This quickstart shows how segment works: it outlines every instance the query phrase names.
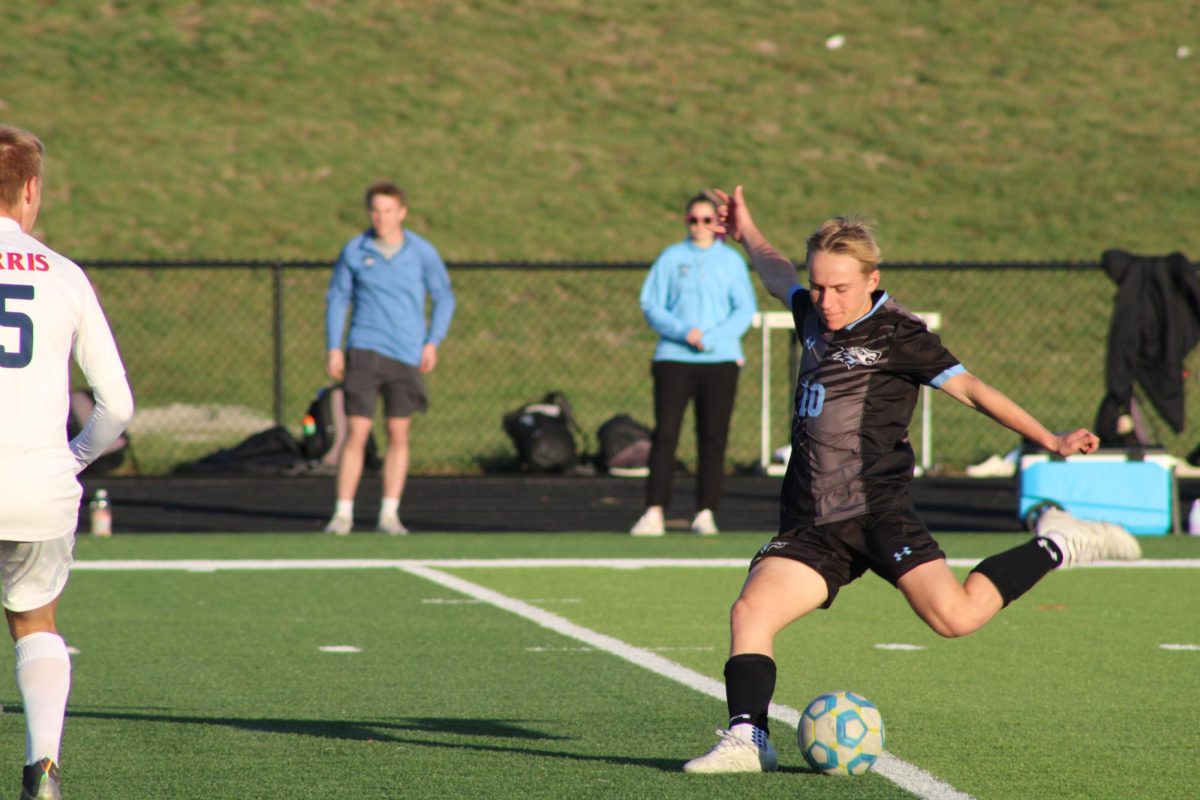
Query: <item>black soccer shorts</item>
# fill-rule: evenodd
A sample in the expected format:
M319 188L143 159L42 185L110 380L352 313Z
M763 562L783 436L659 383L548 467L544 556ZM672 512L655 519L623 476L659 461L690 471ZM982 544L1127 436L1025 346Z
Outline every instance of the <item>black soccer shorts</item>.
M851 582L870 570L895 586L898 580L912 568L946 557L914 509L903 507L865 514L832 523L811 526L782 533L763 546L751 561L751 568L765 557L789 558L809 566L821 575L828 587L828 597L821 607L827 608L831 606L840 588Z

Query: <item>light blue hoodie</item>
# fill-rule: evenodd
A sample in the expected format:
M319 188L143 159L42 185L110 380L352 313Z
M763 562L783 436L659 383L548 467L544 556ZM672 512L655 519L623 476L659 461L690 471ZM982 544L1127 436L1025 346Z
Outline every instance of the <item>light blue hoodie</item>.
M740 340L750 325L757 306L746 263L738 251L721 241L717 241L707 248L698 247L690 238L667 247L652 265L641 291L640 304L647 321L660 337L653 359L657 361L672 361L692 363L712 363L744 360ZM693 327L703 331L703 351L697 351L686 342L686 335Z
M333 270L326 298L326 344L328 349L341 348L347 308L353 306L346 347L370 350L413 366L419 366L423 346L427 343L440 344L447 334L456 304L447 269L434 246L415 233L405 230L403 248L388 258L375 245L372 231L368 229L345 246ZM432 301L431 318L427 326L425 309L427 295Z

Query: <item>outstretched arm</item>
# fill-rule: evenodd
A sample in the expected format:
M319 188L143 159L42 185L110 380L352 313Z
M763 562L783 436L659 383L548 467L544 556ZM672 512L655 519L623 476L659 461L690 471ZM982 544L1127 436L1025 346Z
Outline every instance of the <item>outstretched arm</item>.
M1050 451L1062 456L1091 453L1099 447L1099 438L1084 427L1063 435L1053 434L1019 405L1001 392L969 373L961 373L944 382L940 388L964 404L979 411L1004 426Z
M795 265L771 245L756 227L744 200L742 185L738 185L731 196L720 190L713 190L720 202L717 221L711 228L714 232L725 235L742 244L751 262L768 292L785 303L789 301L789 292L797 283L797 273Z

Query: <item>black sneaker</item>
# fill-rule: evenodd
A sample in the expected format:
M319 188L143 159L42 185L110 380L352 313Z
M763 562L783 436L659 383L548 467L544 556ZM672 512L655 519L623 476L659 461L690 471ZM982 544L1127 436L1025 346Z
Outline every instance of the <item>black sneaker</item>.
M51 759L47 757L33 764L27 765L23 768L23 785L20 800L61 800L58 765Z

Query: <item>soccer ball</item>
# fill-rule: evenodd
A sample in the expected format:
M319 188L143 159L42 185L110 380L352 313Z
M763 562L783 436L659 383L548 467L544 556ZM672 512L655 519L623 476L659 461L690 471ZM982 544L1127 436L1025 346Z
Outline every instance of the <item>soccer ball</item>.
M838 691L822 694L814 699L804 710L797 732L799 746L807 763L816 770L831 775L859 775L871 769L884 748L884 726L878 708L867 699L850 691Z

